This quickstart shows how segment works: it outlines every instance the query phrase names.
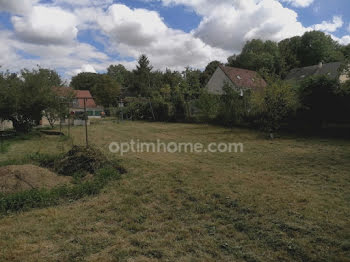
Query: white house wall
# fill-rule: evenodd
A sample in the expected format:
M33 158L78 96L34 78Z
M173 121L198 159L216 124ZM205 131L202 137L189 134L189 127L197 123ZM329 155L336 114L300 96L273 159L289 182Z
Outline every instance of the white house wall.
M209 93L218 95L222 95L223 93L223 87L226 82L230 84L233 88L234 87L233 83L221 69L219 66L209 81L206 86L207 89Z

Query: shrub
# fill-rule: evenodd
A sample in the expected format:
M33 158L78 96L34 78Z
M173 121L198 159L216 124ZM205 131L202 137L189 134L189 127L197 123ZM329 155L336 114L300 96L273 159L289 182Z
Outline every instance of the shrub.
M252 113L255 117L255 121L257 121L262 129L272 134L280 129L282 123L292 114L298 109L299 103L295 90L290 86L285 83L281 82L278 82L271 84L265 88L264 92L260 93L254 93L252 97Z
M319 76L315 77L311 77L305 80L301 85L299 89L299 97L301 104L301 108L298 113L298 118L305 121L313 126L318 128L322 126L324 122L328 121L332 121L336 115L336 113L338 106L336 95L335 93L339 86L338 81L330 78L326 76Z
M250 91L246 90L242 90L243 97L241 93L234 89L228 84L226 83L223 88L224 94L220 98L219 111L217 121L221 124L228 126L232 126L235 124L241 124L248 112L250 95Z
M220 100L218 95L209 94L205 89L201 94L199 98L196 102L196 106L200 112L199 115L199 121L210 122L217 118L219 107Z

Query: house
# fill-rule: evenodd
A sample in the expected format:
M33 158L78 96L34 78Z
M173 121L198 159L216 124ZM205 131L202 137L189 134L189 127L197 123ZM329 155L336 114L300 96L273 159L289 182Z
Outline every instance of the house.
M92 96L89 90L74 90L68 87L53 87L54 92L56 93L58 97L62 98L62 101L66 101L66 103L69 103L69 111L71 115L74 115L79 118L79 116L83 114L85 107L89 119L94 118L101 118L104 113L104 109L102 106L98 106ZM41 121L41 125L49 125L49 122L46 117L43 117ZM74 125L82 125L83 121L74 120ZM67 120L60 120L62 125L68 124Z
M322 75L327 76L334 79L338 78L341 83L343 83L350 79L349 78L345 72L343 73L340 72L340 67L341 69L342 62L324 63L321 62L317 65L316 65L300 68L296 68L290 71L288 75L287 75L285 79L286 81L295 82L299 82L305 79L306 78L313 76L320 76Z
M214 94L221 95L224 93L223 90L224 85L227 83L240 92L241 96L243 96L245 90L255 90L253 91L263 90L267 85L265 81L261 78L257 72L240 68L236 68L220 65L216 70L208 82L206 86L209 93Z
M104 111L104 107L96 105L95 101L92 96L89 90L75 90L73 91L75 95L71 106L70 111L75 113L80 112L84 112L84 100L87 113L89 118L100 118Z

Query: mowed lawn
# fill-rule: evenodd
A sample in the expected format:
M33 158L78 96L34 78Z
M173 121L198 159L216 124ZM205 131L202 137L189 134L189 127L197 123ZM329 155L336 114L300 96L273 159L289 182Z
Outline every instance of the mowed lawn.
M268 140L259 132L237 128L229 129L207 125L160 123L99 121L89 127L90 143L102 149L110 157L121 158L123 166L129 171L120 180L109 184L100 195L53 207L12 214L0 218L0 261L350 261L350 141L343 140L284 136L274 140ZM186 142L199 142L205 144L212 142L240 142L244 144L244 153L204 153L200 154L170 153L129 153L122 157L108 153L109 142L125 142L131 139L143 141ZM43 136L12 143L6 153L0 155L0 162L23 158L31 153L58 153L68 150L72 141L55 137ZM84 144L84 127L75 127L71 130L74 144Z

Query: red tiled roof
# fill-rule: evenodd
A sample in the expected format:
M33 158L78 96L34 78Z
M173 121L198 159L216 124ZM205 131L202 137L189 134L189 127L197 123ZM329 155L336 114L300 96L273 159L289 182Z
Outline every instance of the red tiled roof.
M221 69L233 83L234 84L238 87L257 89L263 88L267 86L266 82L259 76L257 72L249 70L238 68L236 68L220 65L219 66Z
M84 97L86 100L86 107L89 108L96 108L97 106L89 90L74 90L76 99L78 99L79 106L80 108L84 108Z
M89 108L96 108L98 107L95 102L89 90L74 90L70 87L58 87L54 86L56 87L52 87L53 91L59 96L66 97L70 97L74 96L78 103L78 104L73 103L73 106L76 107L80 108L84 108L84 97L86 100L86 107Z

